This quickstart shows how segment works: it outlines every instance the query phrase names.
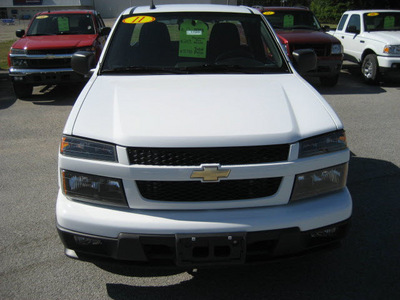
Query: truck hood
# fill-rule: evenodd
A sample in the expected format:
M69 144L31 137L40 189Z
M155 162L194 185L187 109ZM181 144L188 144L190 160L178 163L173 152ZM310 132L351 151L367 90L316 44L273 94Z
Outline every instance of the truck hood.
M307 44L313 43L318 44L322 44L326 43L330 44L335 43L339 43L339 40L331 35L324 32L319 31L307 30L297 30L299 29L291 30L285 30L278 29L276 32L282 41L286 41L292 43L300 44L298 43Z
M90 46L92 45L97 36L98 35L49 35L45 36L26 36L14 43L13 48L32 50L47 49L72 48L76 48Z
M191 75L101 76L92 79L78 100L67 123L64 133L108 142L125 146L156 147L209 147L242 146L291 143L307 137L335 130L342 127L339 119L322 97L296 74L271 75Z
M399 45L400 43L400 31L373 31L369 32L365 32L365 37L381 42L388 45L390 44L393 45Z

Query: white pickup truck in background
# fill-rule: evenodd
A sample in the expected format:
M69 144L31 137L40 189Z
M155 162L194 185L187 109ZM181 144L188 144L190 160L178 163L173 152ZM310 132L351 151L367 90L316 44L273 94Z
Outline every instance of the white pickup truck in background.
M400 10L355 10L345 12L342 16L337 28L332 34L340 40L342 44L344 53L344 59L352 61L360 64L362 74L366 82L370 84L376 84L383 79L382 75L393 72L400 74Z

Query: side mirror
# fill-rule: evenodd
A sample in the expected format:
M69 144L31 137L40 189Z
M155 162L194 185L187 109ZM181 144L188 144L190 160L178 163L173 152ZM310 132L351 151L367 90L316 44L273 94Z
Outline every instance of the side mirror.
M72 55L71 64L72 69L76 72L83 75L87 75L89 74L91 69L94 67L95 61L94 53L89 51L78 51Z
M109 35L109 34L111 30L111 28L109 27L103 27L100 32L100 36L105 36Z
M359 32L361 31L357 29L356 26L348 26L346 30L346 32L357 34L361 33Z
M25 30L21 29L20 29L16 31L16 35L18 38L22 38L25 34Z
M313 49L298 49L300 50L293 51L292 54L293 59L296 70L300 73L304 73L308 71L315 70L317 67L317 57Z
M323 31L326 32L330 31L331 30L330 26L326 25L322 27Z

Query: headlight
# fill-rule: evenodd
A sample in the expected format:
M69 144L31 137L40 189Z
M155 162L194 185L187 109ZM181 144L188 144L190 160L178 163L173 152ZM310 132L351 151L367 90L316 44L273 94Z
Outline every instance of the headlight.
M383 50L383 53L388 54L393 54L400 55L400 45L386 45Z
M299 174L296 176L293 190L291 198L291 201L294 201L327 193L339 190L345 187L347 179L348 165L347 163L340 165L326 168L310 172Z
M100 176L79 173L66 170L61 170L62 180L62 188L65 195L78 200L102 204L128 207L124 193L121 179L112 178Z
M60 148L60 152L62 155L76 157L80 158L89 159L117 162L116 150L114 145L93 141L85 139L68 136L63 136Z
M11 54L26 54L26 50L24 49L19 49L11 48Z
M342 150L347 148L346 138L344 130L341 130L326 134L305 140L299 142L299 153L298 157L301 158L322 154L338 151Z
M331 54L341 54L342 52L342 45L340 44L333 44L331 48Z

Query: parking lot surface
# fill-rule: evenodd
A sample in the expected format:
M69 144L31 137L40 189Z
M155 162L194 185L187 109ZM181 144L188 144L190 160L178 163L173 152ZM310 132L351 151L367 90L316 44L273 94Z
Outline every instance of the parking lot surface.
M162 267L115 264L109 261L83 262L64 257L62 245L55 228L55 206L57 191L57 158L60 139L65 121L82 86L35 87L33 98L23 101L15 98L11 84L6 77L0 79L0 235L0 299L222 299L400 299L400 219L398 215L400 211L400 84L398 78L379 86L368 86L363 83L356 67L352 65L345 65L336 88L323 88L316 82L311 82L335 109L345 125L349 146L352 152L349 174L348 185L354 201L354 210L350 232L340 248L299 258L258 265L201 269L196 271Z

